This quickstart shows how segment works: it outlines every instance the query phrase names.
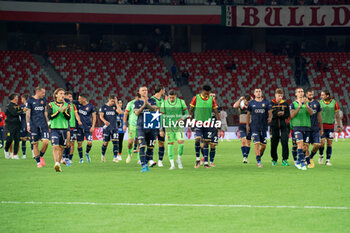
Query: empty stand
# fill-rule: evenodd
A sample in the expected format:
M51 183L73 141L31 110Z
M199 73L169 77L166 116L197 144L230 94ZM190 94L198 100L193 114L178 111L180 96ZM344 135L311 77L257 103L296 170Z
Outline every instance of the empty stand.
M33 96L35 87L40 86L44 86L47 92L47 96L50 96L50 100L53 92L58 86L50 80L45 72L30 53L25 51L0 51L0 84L3 86L0 90L0 102L2 103L7 101L7 97L10 93L15 92L21 94L27 93Z
M162 60L151 53L140 53L96 52L51 52L49 58L54 67L62 75L65 80L70 82L74 86L76 91L87 93L92 103L96 106L101 106L106 100L109 94L116 94L117 96L129 101L134 97L135 93L140 86L145 84L149 89L149 95L154 94L154 89L157 84L162 84L168 89L173 88L177 89L175 84L171 78Z

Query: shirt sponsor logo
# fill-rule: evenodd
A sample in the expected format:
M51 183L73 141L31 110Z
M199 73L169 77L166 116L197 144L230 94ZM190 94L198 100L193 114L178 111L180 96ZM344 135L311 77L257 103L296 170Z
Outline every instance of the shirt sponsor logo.
M265 113L265 109L255 109L255 111L253 112L261 114Z
M44 109L44 107L42 106L38 107L35 107L34 110L39 111L43 111Z

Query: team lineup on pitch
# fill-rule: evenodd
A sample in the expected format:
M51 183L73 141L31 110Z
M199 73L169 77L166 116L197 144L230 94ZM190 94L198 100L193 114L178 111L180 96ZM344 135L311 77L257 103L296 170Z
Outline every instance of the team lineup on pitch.
M74 100L71 93L59 88L53 93L54 101L47 104L44 87L36 87L34 96L30 97L26 95L21 96L22 106L18 106L19 95L15 93L10 95L11 102L7 109L8 116L8 127L7 140L5 148L5 158L11 158L18 159L19 141L15 139L21 137L23 158L26 158L26 140L30 139L32 146L32 152L39 168L45 166L44 154L51 140L56 173L62 171L61 163L71 167L74 150L74 142L77 141L78 147L79 163L91 162L90 151L93 145L93 134L98 116L103 123L103 143L101 149L101 162L106 162L106 151L111 140L113 148L113 162L117 163L122 160L121 155L123 143L124 133L128 131L128 151L126 163L130 163L133 153L137 152L138 164L141 164L141 173L150 172L149 168L154 166L163 167L163 162L166 144L170 165L170 170L175 170L175 161L178 168L183 169L181 158L184 150L184 127L190 127L195 134L194 148L195 154L195 168L202 166L207 169L215 167L216 148L227 129L227 125L225 112L219 112L215 94L208 85L204 85L201 92L193 97L188 109L184 100L178 98L175 90L166 91L162 85L158 85L155 89L155 94L149 98L147 86L140 87L135 93L135 99L129 102L124 112L122 102L114 95L109 96L106 103L99 108L98 115L95 107L88 100L88 96L80 93L78 101ZM233 108L238 108L240 112L240 123L239 130L241 141L241 148L244 164L248 163L247 159L250 152L251 141L253 141L257 167L262 169L261 159L265 152L267 141L267 132L270 126L272 166L276 166L278 158L277 147L280 140L282 145L282 166L290 166L288 141L290 132L292 136L292 152L295 167L301 170L316 167L312 158L319 152L318 164L323 164L323 153L326 145L326 157L325 164L331 167L332 145L334 132L340 132L342 127L338 112L340 107L328 91L322 91L320 101L316 100L312 89L304 90L298 87L295 91L296 98L289 106L283 98L283 90L279 88L275 93L275 98L271 101L264 99L262 91L258 87L254 91L254 98L249 95L240 98L233 104ZM158 162L154 158L154 147L158 140ZM9 150L14 140L14 155L10 155ZM84 160L82 142L87 141ZM177 158L174 152L174 143L178 143ZM11 115L20 116L19 125L18 119L12 120ZM43 142L39 151L39 141Z

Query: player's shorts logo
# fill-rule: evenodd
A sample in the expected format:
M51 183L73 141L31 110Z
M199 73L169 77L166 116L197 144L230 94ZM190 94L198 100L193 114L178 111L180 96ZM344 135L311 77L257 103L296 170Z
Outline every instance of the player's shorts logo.
M160 129L160 124L161 126L160 118L161 114L158 110L157 112L144 112L143 119L144 117L144 128L147 129Z

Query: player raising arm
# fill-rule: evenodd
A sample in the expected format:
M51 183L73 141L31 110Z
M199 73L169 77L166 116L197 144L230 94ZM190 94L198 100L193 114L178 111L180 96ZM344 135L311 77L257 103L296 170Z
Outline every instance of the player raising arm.
M67 144L67 132L69 129L69 125L70 113L69 106L64 100L65 91L61 88L59 88L54 91L54 96L55 102L49 103L48 114L50 121L51 134L51 138L53 149L53 156L55 164L54 169L58 172L62 171L60 164L63 155L63 151Z
M296 99L290 106L290 116L292 120L293 129L297 144L297 151L298 159L295 165L296 168L303 170L307 170L305 163L305 157L304 153L308 148L310 132L311 122L310 117L313 113L313 110L309 106L309 104L304 96L304 90L299 87L296 90Z

